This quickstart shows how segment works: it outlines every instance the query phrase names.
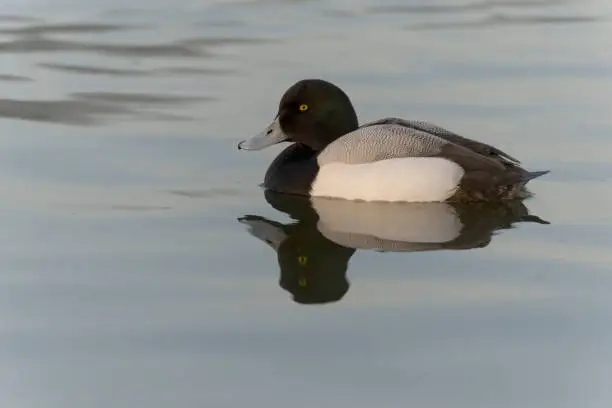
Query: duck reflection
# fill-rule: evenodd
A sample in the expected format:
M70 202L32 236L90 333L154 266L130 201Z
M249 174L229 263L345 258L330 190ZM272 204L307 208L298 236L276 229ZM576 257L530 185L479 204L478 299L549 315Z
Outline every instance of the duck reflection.
M442 250L462 250L487 247L496 231L512 228L514 224L522 222L550 224L535 215L530 215L522 200L502 203L465 204L443 203L371 203L319 198L308 198L266 191L265 196L267 202L274 208L289 215L295 222L282 223L256 215L245 215L237 220L247 226L250 234L266 243L276 251L280 272L280 286L292 294L294 301L301 304L321 304L339 301L348 292L349 284L346 274L350 258L357 249L364 249L393 252L408 252Z

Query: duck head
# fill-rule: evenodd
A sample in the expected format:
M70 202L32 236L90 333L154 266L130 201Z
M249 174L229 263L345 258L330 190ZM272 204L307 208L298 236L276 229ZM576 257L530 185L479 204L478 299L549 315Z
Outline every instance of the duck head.
M298 82L291 86L284 94L279 103L278 111L273 122L260 133L238 144L238 150L259 150L283 142L292 142L302 144L316 151L320 151L333 141L345 134L357 129L358 121L356 112L348 96L337 86L329 82L318 79L306 79Z

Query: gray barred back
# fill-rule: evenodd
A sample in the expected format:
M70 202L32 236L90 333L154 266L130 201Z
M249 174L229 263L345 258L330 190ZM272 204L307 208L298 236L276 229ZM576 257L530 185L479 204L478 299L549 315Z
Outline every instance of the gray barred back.
M395 124L384 124L380 125L370 125L362 127L339 138L322 150L317 159L319 166L335 162L350 164L359 164L394 158L431 156L440 153L443 146L448 143L443 139L428 133L404 126Z
M503 151L488 144L484 143L464 137L456 133L439 126L426 121L418 120L408 120L392 117L387 117L363 125L362 127L384 124L395 124L426 132L439 137L449 142L462 146L482 155L494 157L504 164L517 164L521 162Z
M403 126L417 130L423 131L431 134L437 136L444 138L449 137L462 137L457 134L439 126L426 121L418 120L408 120L399 118L389 117L364 124L362 127L377 125L382 124L394 124Z

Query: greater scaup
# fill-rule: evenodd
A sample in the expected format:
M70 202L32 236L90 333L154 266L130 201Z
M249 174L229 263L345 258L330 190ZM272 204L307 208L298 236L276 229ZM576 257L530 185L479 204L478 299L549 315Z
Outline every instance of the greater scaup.
M359 126L356 112L348 96L336 85L320 79L306 79L293 84L281 98L276 119L262 132L237 144L240 150L258 150L282 142L293 142L277 156L267 170L263 185L267 190L309 196L319 196L368 201L441 202L491 201L522 198L529 195L525 187L527 182L549 172L545 171L530 172L522 168L519 161L493 146L466 138L428 122L403 120L398 118L385 118Z

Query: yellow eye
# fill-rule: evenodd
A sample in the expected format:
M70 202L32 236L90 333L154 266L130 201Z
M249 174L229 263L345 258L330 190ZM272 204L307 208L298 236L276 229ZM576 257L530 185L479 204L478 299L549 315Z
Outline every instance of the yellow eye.
M308 108L309 108L307 104L302 104L299 106L299 110L303 112L308 110Z
M299 256L298 257L298 263L303 266L307 264L307 260L308 261L306 256L301 256L303 255Z
M301 287L306 287L308 283L306 277L300 277L298 280L298 285Z

